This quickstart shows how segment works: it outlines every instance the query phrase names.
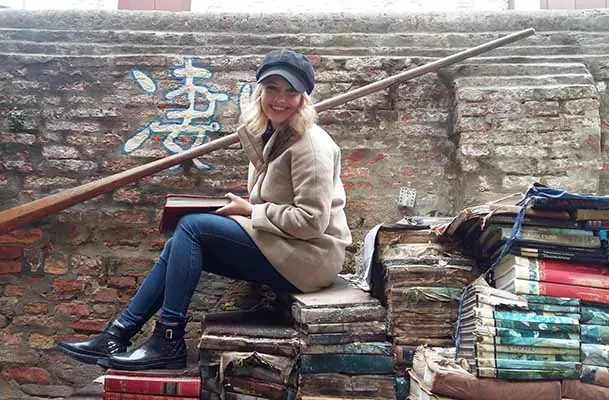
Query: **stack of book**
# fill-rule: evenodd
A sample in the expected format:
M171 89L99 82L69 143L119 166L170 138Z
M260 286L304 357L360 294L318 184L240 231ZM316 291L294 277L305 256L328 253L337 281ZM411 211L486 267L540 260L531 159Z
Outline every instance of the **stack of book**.
M408 235L402 234L398 240L383 243L383 231L379 231L378 249L379 269L382 273L377 277L383 281L373 285L383 289L380 299L386 305L387 311L388 334L391 338L396 350L395 358L397 363L407 366L414 351L419 344L425 344L442 347L453 346L454 325L457 319L459 297L462 291L477 275L474 260L462 256L451 242L440 242L436 234L430 229L419 229Z
M296 391L294 370L297 358L300 352L300 343L299 334L285 318L283 314L274 310L260 310L256 311L242 311L207 314L202 322L202 333L199 344L199 359L203 398L208 399L223 399L246 400L251 396L262 399L272 400L289 398Z
M584 303L581 306L581 352L582 370L581 381L585 383L606 387L609 394L609 305L605 304Z
M580 353L579 299L528 295L522 296L490 287L481 277L464 292L459 319L457 357L466 359L478 377L523 380L541 380L578 378L581 372Z
M318 293L292 295L291 313L301 337L301 352L298 373L298 396L309 399L324 399L330 397L366 399L395 398L396 379L393 369L391 346L386 337L385 310L377 300L361 290L352 286L340 278L333 286Z
M103 377L103 400L176 400L199 399L201 395L201 380L196 370L164 370L130 371L116 370L108 369Z
M421 345L414 354L413 367L408 371L411 378L410 395L409 400L448 400L452 399L469 400L519 400L524 399L547 400L561 400L561 381L510 381L498 379L485 379L479 378L469 372L467 366L463 366L451 358L445 356L439 351Z

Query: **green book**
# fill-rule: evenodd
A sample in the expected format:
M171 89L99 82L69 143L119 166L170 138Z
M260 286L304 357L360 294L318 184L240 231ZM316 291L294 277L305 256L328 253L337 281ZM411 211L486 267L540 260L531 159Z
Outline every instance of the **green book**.
M606 308L602 307L597 307L586 305L581 305L581 324L598 325L609 326L609 307Z
M511 380L551 380L574 379L578 379L580 374L579 370L574 368L573 370L567 371L535 370L521 370L513 369L491 368L475 368L478 377L483 378L495 378Z
M506 359L492 358L488 359L478 358L476 362L478 368L514 369L517 370L537 370L562 372L569 373L572 371L581 369L581 363L577 362L549 361Z
M580 306L580 300L575 298L561 297L557 297L537 295L523 295L526 299L529 304L533 303L546 304L560 305L565 306Z
M605 345L595 344L591 344L581 343L581 362L588 365L593 365L603 367L609 367L609 346Z
M581 325L581 342L583 343L594 344L609 345L609 326L595 325L587 325L583 324L585 325Z
M300 373L333 373L356 374L389 374L393 373L393 358L389 356L358 354L303 354L300 359Z
M513 345L530 346L551 347L574 348L579 348L580 344L580 340L570 339L555 339L547 338L525 337L518 337L480 336L478 339L480 343L486 344Z

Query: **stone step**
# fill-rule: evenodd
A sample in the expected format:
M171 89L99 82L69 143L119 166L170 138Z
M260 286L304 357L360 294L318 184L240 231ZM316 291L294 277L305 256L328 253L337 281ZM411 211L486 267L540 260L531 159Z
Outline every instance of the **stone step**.
M512 32L533 26L538 32L563 29L573 32L591 32L606 33L609 29L607 22L609 10L580 10L576 12L512 11L508 12L430 13L391 13L375 16L343 13L335 14L330 13L314 15L301 13L281 14L279 24L277 14L245 14L250 9L246 9L241 13L186 13L130 12L95 10L43 10L39 11L7 10L0 12L0 27L25 29L78 30L141 30L143 26L155 31L190 32L194 30L203 30L213 32L244 32L264 34L277 33L327 32L332 33L374 33L385 34L389 32L458 32L473 35L478 32Z
M543 86L492 86L468 87L457 90L454 97L458 101L474 102L497 101L503 101L506 97L513 98L517 98L523 101L537 101L582 99L587 98L598 99L599 95L598 91L594 85L547 85Z
M7 53L93 55L128 54L172 54L209 55L228 55L263 54L277 47L274 43L255 46L243 44L237 45L203 45L197 46L181 45L177 46L171 43L160 45L84 43L80 42L69 43L65 42L38 42L5 40L1 42L2 51ZM310 46L292 46L293 49L308 54L329 55L376 56L381 55L390 56L442 58L467 49L465 48L388 47L332 47ZM494 57L505 56L539 56L592 55L609 55L609 45L596 45L592 46L508 46L499 48L485 54Z
M590 74L585 65L581 63L489 63L484 64L464 64L450 68L450 72L456 76L461 77L476 76L474 77L489 76L528 76L543 75L566 74Z
M430 33L401 32L380 34L374 33L310 33L304 32L299 34L283 33L255 34L235 31L217 32L192 32L109 30L55 30L0 28L0 41L26 41L42 43L57 42L75 43L128 44L165 46L169 44L184 46L206 46L215 45L236 46L240 45L261 46L273 43L277 46L362 47L398 47L443 48L450 49L474 47L482 43L496 39L506 35L511 32L482 32L477 34L448 32ZM522 46L583 46L606 45L609 41L609 33L585 32L541 32L516 43Z
M518 86L535 86L558 85L594 85L595 82L592 76L589 74L573 74L522 76L486 76L474 77L476 76L460 77L454 79L454 84L456 88L473 87L495 87Z

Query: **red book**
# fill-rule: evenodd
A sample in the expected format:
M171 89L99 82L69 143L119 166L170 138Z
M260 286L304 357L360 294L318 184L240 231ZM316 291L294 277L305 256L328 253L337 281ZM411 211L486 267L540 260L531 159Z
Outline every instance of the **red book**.
M181 194L167 194L165 204L162 212L160 224L160 233L166 233L174 231L180 218L185 215L191 213L207 213L212 212L230 203L229 199L225 197Z
M497 287L507 286L514 279L563 284L597 288L602 289L609 289L609 267L603 265L561 261L548 259L543 259L524 257L512 255L506 255L493 271L493 277Z
M195 397L171 396L143 394L126 393L114 392L104 392L102 398L104 400L186 400L199 399L199 396Z
M543 282L519 279L515 279L503 286L496 286L499 288L517 294L522 294L543 295L548 296L574 298L586 301L609 304L609 289L604 289L592 287L563 284L548 282Z
M199 377L181 377L159 376L141 376L110 374L104 375L104 392L130 394L160 395L160 398L166 398L163 396L180 396L188 398L197 398L200 396L201 384Z

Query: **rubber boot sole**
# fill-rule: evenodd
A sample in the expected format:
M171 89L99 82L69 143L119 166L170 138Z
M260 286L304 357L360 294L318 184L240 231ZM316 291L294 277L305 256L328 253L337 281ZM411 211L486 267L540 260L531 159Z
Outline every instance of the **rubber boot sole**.
M108 359L108 356L98 355L83 354L67 347L65 347L58 343L57 348L65 354L81 362L88 364L97 364L99 359Z
M100 363L98 365L113 369L134 371L156 369L185 369L187 365L187 356L182 357L184 358L164 360L162 359L152 360L148 362L128 363L124 363L113 359L109 357L104 360Z

